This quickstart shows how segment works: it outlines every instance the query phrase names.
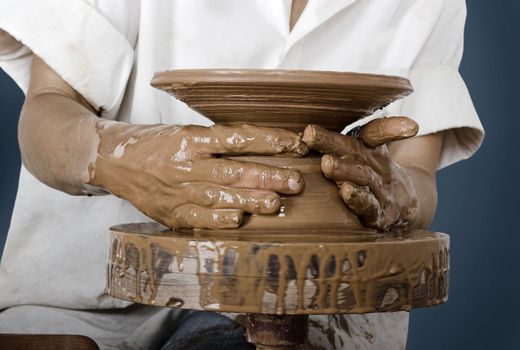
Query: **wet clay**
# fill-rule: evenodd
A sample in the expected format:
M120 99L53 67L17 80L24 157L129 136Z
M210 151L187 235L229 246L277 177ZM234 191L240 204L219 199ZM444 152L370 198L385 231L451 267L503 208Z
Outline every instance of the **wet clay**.
M365 145L374 148L389 142L395 141L415 136L419 130L419 125L407 117L394 117L390 118L381 118L366 124L360 131L360 135L359 136Z
M155 87L166 91L216 123L231 123L244 122L249 124L302 130L309 124L316 124L333 131L340 131L356 120L372 114L377 110L400 98L405 97L413 91L411 84L407 79L401 77L341 72L274 70L235 70L227 69L215 70L177 70L156 73L151 83Z
M302 191L285 192L271 189L281 194L277 214L264 216L254 213L245 216L242 228L217 230L191 229L168 230L156 223L132 224L113 227L110 234L109 294L120 299L152 305L214 311L277 314L327 314L395 311L439 304L447 300L449 265L449 237L444 234L421 231L380 233L363 228L359 221L341 201L335 184L322 176L320 156L312 156L304 158L244 156L244 152L227 152L224 159L211 159L249 164L255 169L274 166L301 175L306 185ZM258 125L280 126L301 131L308 124L316 124L332 130L339 130L351 122L411 92L409 81L403 78L327 72L198 70L159 73L151 84L171 93L216 122L246 122ZM227 139L237 140L242 142L232 134Z
M332 130L341 130L350 123L369 114L410 93L412 88L408 80L398 77L351 73L305 71L260 70L177 70L156 74L151 84L166 91L217 123L231 123L245 122L255 125L266 125L302 131L307 124L316 124ZM331 230L361 227L357 214L371 227L378 229L387 229L395 222L394 217L399 214L398 208L401 203L396 202L393 207L370 208L370 213L353 202L362 196L351 196L354 200L347 200L343 203L334 184L322 176L318 155L296 160L287 158L251 157L240 160L295 170L302 174L305 185L303 191L295 196L281 196L279 211L276 215L262 216L255 213L244 217L242 230L276 229L281 230L326 228ZM343 147L342 151L354 152L357 146L356 141L349 147ZM325 151L311 142L304 134L303 140L319 151ZM326 152L340 153L338 148ZM372 131L367 136L377 135ZM383 216L381 212L392 214Z
M362 132L364 137L356 138L329 131L316 125L309 125L304 131L303 140L310 148L326 154L322 157L321 170L325 176L336 183L340 190L340 194L346 204L359 218L364 226L383 231L391 229L406 229L416 221L418 209L418 201L415 187L407 170L394 161L390 156L386 145L381 143L416 135L418 128L417 123L407 117L393 117L373 120L366 125L368 132Z
M316 155L303 158L283 158L255 156L243 157L234 157L230 159L246 162L251 162L270 166L297 170L302 175L305 185L301 193L290 195L280 195L280 204L279 211L273 215L245 215L243 224L238 230L244 234L256 230L260 231L267 230L313 230L318 233L325 228L329 230L361 229L362 225L357 218L342 200L338 193L338 189L335 183L324 177L321 171L321 157Z
M283 235L276 231L252 232L248 235L238 234L236 230L224 231L192 230L170 231L156 223L122 225L112 228L110 234L111 249L108 273L109 294L120 299L152 305L214 311L280 314L324 314L396 311L439 304L447 300L449 265L449 237L445 234L420 231L401 233L378 234L370 231L362 231L352 234L333 232L305 233L297 230Z
M244 212L252 214L276 214L282 205L281 196L300 193L304 185L302 176L296 167L273 167L273 165L285 165L287 161L260 164L253 161L244 162L237 158L227 159L218 156L246 155L250 154L276 156L267 158L290 160L305 155L309 150L302 140L302 135L291 131L239 124L230 126L216 125L212 127L161 125L135 125L113 122L101 121L96 125L100 141L96 162L91 164L89 186L105 190L129 201L137 208L150 217L170 227L209 228L219 229L239 227L242 223Z

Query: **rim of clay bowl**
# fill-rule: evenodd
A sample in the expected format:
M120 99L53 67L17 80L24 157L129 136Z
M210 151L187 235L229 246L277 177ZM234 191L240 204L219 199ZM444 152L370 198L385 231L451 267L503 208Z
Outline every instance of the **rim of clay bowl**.
M365 73L349 72L303 70L252 69L179 69L156 72L150 84L158 89L166 86L176 89L206 83L238 84L242 83L247 84L256 83L264 85L282 85L347 86L351 87L356 86L362 87L373 86L380 88L384 88L402 90L403 97L413 92L413 88L410 82L407 78L397 76Z

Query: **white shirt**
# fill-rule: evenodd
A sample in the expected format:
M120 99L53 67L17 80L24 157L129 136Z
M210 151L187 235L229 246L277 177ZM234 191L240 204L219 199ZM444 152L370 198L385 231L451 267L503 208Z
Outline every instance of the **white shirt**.
M156 0L152 1L104 0L0 0L0 65L26 92L30 76L30 64L33 51L95 107L101 109L104 118L144 124L160 123L211 125L208 120L166 94L151 87L149 83L154 71L194 68L266 68L347 71L400 75L410 78L415 90L412 95L391 105L376 115L408 115L420 124L420 135L446 130L440 164L444 167L472 155L481 144L484 133L468 92L458 71L463 49L463 32L466 12L464 0L310 0L293 30L289 31L290 0ZM95 309L116 308L129 305L106 295L107 228L115 224L148 220L127 202L114 197L73 197L50 188L41 183L22 167L19 188L10 228L0 267L0 309L12 307L0 314L0 329L20 330L14 320L41 313L20 304L75 309ZM346 317L356 325L346 344L362 344L364 348L399 348L405 346L407 314L393 314ZM110 327L85 331L106 347L121 341L133 332L135 320L111 336L106 333ZM355 337L360 326L359 335L371 327L376 330L375 338ZM381 327L385 323L401 331ZM140 337L139 341L146 343L151 338ZM25 329L35 330L27 323Z

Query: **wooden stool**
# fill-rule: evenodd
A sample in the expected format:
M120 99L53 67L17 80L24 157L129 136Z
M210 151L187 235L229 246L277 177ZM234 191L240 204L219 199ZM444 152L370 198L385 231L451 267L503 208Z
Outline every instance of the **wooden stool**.
M93 340L85 336L73 335L22 334L0 334L0 349L5 350L99 350L99 348Z

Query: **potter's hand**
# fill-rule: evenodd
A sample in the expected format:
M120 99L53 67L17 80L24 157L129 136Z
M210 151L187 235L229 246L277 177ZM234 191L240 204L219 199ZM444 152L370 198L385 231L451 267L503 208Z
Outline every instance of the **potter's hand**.
M286 152L294 154L307 153L296 134L270 129L241 128L216 126L212 128L161 126L134 126L123 123L100 121L98 111L36 55L32 59L31 78L19 124L19 139L23 164L37 179L55 189L74 195L94 194L92 186L103 188L130 201L145 213L169 226L197 226L202 222L208 227L234 227L239 224L243 211L274 212L279 204L277 193L297 193L302 185L299 174L286 170L250 165L213 158L212 154L247 153L274 154ZM325 158L324 163L329 165L329 175L339 181L348 204L356 209L365 224L384 229L396 223L403 223L413 217L413 190L418 194L417 217L411 227L426 228L432 220L436 205L435 175L443 142L443 132L392 142L389 146L391 157L399 166L390 160L384 146L372 150L355 139L330 133L312 133L318 129L312 127L307 131L315 148L335 154ZM395 122L365 126L362 135L364 142L374 147L389 140L388 131ZM412 177L413 186L406 185L406 173ZM260 139L254 130L263 132ZM253 131L253 140L249 131ZM345 172L345 168L354 170Z
M97 159L92 168L89 185L99 187L127 200L148 216L170 227L209 228L235 228L241 225L244 213L270 214L279 211L280 199L278 193L293 194L300 192L303 187L303 179L297 171L266 166L253 163L235 161L215 157L222 155L277 155L302 156L309 152L300 135L286 130L250 126L244 124L228 126L216 125L211 127L159 125L137 125L102 121L97 124L101 141Z
M310 148L326 154L322 157L321 167L325 176L335 181L340 189L340 195L346 204L359 218L364 226L381 230L386 230L393 228L406 227L417 218L417 197L414 185L406 168L400 166L390 158L386 143L397 140L415 136L418 130L418 125L411 119L404 117L381 118L372 121L363 127L358 138L331 132L314 125L310 125L305 129L303 140Z

